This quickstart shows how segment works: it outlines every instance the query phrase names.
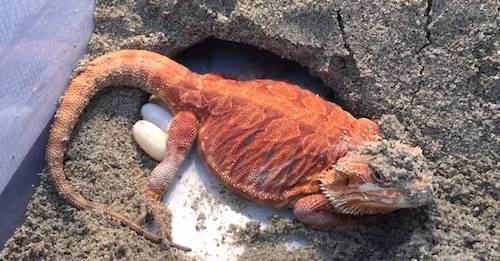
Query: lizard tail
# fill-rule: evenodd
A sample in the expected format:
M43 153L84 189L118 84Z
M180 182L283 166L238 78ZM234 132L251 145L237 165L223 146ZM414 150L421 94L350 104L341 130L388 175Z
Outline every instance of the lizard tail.
M185 67L162 55L146 51L134 50L125 50L107 54L97 58L89 63L84 71L72 80L59 106L50 132L47 150L47 156L48 166L57 191L70 204L78 209L92 209L99 213L105 214L129 227L138 233L153 241L161 241L161 238L143 228L126 216L110 209L105 205L85 199L68 180L64 172L64 156L70 136L83 111L91 99L98 91L111 86L130 86L139 88L158 96L166 96L168 89L176 86L180 87L180 82L190 71Z

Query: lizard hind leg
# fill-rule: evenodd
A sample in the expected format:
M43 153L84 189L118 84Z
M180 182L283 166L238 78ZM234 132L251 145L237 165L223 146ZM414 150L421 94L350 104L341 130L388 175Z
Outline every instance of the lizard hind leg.
M153 170L143 193L143 197L147 205L149 212L158 226L161 237L165 239L171 239L170 232L170 215L166 207L162 204L161 199L173 180L181 165L185 160L197 136L198 122L194 114L187 112L180 112L174 116L168 129L167 150L164 158ZM178 249L189 250L189 248L172 243L170 244Z

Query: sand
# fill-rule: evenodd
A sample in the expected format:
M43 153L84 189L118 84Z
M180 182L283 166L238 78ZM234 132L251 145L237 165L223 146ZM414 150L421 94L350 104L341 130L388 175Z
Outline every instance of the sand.
M354 114L379 120L386 136L420 146L434 169L435 203L422 208L397 211L353 231L341 232L318 232L287 218L271 217L269 226L261 231L258 223L252 222L243 227L235 227L230 235L246 247L241 260L297 260L310 259L337 260L418 259L489 260L500 259L499 199L500 183L500 117L500 100L499 75L500 55L497 1L454 1L360 2L286 1L182 1L167 3L163 1L125 0L121 1L98 1L96 12L96 29L89 46L89 53L81 63L109 51L127 48L147 49L167 55L173 55L209 37L250 44L301 64L333 90L333 100ZM138 200L137 192L155 163L140 151L131 136L131 126L139 117L139 108L147 97L144 93L129 89L118 89L101 94L92 102L74 133L67 156L66 167L68 177L86 197L122 209L137 219L144 215L145 205ZM5 260L32 259L181 259L186 257L176 251L159 247L112 221L86 211L77 211L63 202L54 192L46 173L42 173L42 182L28 208L26 221L8 242L0 257ZM306 238L311 243L306 249L287 249L282 242L297 236Z

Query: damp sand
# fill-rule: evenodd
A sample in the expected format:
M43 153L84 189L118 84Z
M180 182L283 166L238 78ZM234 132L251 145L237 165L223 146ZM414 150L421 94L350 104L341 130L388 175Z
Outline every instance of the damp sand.
M211 36L255 45L304 64L337 92L336 101L357 115L383 119L382 129L387 136L420 145L433 162L436 169L436 202L423 208L398 211L352 231L338 232L317 232L294 220L281 217L270 217L270 225L264 229L257 221L235 227L227 234L245 247L241 260L321 260L434 259L499 259L498 196L498 156L494 152L498 145L498 133L494 133L496 106L499 101L494 87L494 67L499 56L495 54L493 16L492 1L480 7L470 3L450 2L447 7L439 4L430 6L424 1L403 6L357 3L307 5L303 0L293 4L276 1L263 2L203 1L198 2L124 1L97 1L95 32L89 44L89 53L81 63L109 51L128 48L146 49L172 55ZM139 117L139 108L147 98L147 94L131 89L115 89L98 95L89 106L75 131L67 154L66 173L72 183L88 198L121 210L138 220L144 216L145 206L137 196L155 162L143 154L133 141L131 127ZM58 198L44 171L41 183L29 205L25 222L7 243L0 257L7 260L60 259L93 259L180 260L188 258L182 254L150 242L115 222L89 211L77 211ZM436 92L451 104L468 99L469 85L476 86L475 100L481 101L473 113L458 107L426 110L436 105ZM282 242L295 237L305 238L308 247L298 249L288 248ZM482 69L475 77L472 70L459 66L472 60L472 55ZM464 30L460 19L453 17L469 17L476 19L469 31ZM469 118L470 127L457 129L462 118ZM372 20L358 20L356 14L364 15ZM394 86L409 87L398 91L391 91ZM445 92L452 82L453 93ZM385 31L374 30L383 24ZM393 39L406 44L395 45Z

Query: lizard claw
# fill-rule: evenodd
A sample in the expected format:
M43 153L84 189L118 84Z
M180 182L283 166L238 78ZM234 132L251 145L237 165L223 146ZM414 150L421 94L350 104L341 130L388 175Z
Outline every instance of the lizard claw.
M159 238L163 238L162 243L167 246L175 248L179 250L187 252L192 250L191 248L183 245L172 242L172 238L170 232L170 214L165 206L159 200L159 195L150 190L146 190L143 197L147 204L148 213L152 215L154 222L158 225L159 233Z
M168 242L169 247L175 248L182 251L187 252L189 252L193 250L189 247L179 244L178 244L174 242Z

